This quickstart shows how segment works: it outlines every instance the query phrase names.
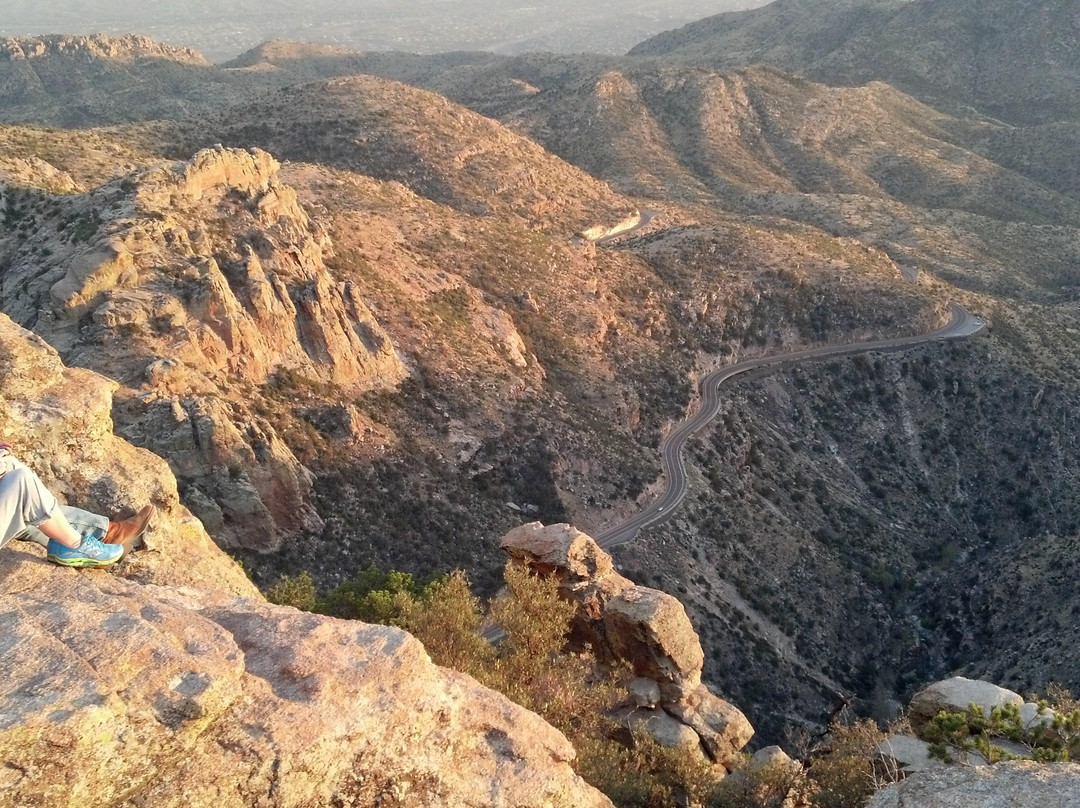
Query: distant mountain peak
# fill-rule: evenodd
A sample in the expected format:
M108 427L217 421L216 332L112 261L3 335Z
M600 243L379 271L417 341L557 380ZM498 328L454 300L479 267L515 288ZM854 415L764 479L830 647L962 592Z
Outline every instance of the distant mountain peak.
M142 35L132 34L116 37L103 34L86 35L51 35L24 37L10 37L0 39L0 59L14 60L47 57L77 57L122 62L132 62L157 59L181 62L186 64L207 65L207 60L198 52L190 48L174 46L158 42Z
M347 48L329 45L278 38L274 38L261 43L223 65L228 68L240 68L281 61L326 57L355 56L356 52Z

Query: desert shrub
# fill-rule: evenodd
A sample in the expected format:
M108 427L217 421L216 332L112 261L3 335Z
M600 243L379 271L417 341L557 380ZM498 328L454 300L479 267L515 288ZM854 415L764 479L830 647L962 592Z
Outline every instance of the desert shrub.
M418 597L397 597L401 621L405 628L422 642L432 658L437 664L470 673L477 678L491 667L495 655L494 648L481 634L483 616L480 601L472 594L466 576L459 571L430 583Z
M315 611L317 607L317 598L313 578L309 572L305 571L295 576L281 576L264 593L267 600L274 604L291 606L307 611Z
M897 779L896 771L885 771L880 764L877 748L887 737L872 720L860 720L850 724L835 722L830 726L830 748L828 753L813 761L809 769L811 799L815 808L862 808L878 789Z
M393 625L406 629L422 642L435 663L467 673L542 717L565 734L579 752L574 765L583 778L608 795L621 808L666 808L678 804L701 806L708 804L719 782L716 768L696 750L664 748L644 732L631 732L631 746L617 740L619 727L608 715L626 695L620 683L628 671L600 666L589 648L579 653L565 649L575 606L561 599L555 578L534 576L525 565L508 565L505 574L506 591L488 604L488 616L505 634L495 645L483 637L484 611L463 572L454 572L421 586L409 574L370 567L319 599L309 573L280 578L265 592L269 601L336 616Z
M1024 756L1042 762L1067 762L1080 751L1080 707L1067 691L1056 687L1053 720L1025 728L1018 705L1010 704L993 708L988 715L979 705L971 704L967 711L940 711L922 731L923 737L931 743L930 755L946 762L965 761L974 752L992 763ZM1004 739L1027 748L1028 754L1019 756L995 746L995 739ZM1038 703L1042 712L1049 707L1049 701L1041 699Z
M720 782L716 768L695 751L682 748L669 749L661 745L645 732L634 732L632 746L627 746L607 738L586 737L572 738L579 753L577 769L585 780L603 792L620 808L667 808L678 805L701 806L708 805Z
M810 783L800 764L775 763L752 770L748 765L749 758L743 755L742 765L725 778L715 790L708 804L710 808L782 808L793 803L804 805L809 796Z
M385 571L373 564L334 589L317 604L316 611L338 617L404 627L405 614L413 608L414 601L423 595L423 588L418 585L411 574L395 571Z

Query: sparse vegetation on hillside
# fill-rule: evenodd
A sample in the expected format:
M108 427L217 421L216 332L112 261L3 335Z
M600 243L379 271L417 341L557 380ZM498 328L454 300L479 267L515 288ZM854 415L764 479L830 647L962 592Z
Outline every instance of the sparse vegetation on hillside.
M729 67L763 63L838 84L861 84L877 78L943 105L951 105L970 112L972 107L997 117L1023 122L1077 118L1079 98L1076 87L1077 53L1069 44L1076 37L1078 22L1071 6L1052 0L918 0L909 3L898 0L800 0L771 4L756 10L714 16L657 36L633 48L631 56L665 56L667 61Z
M1063 605L1060 616L1038 617L1041 586L1063 592L1043 576L1066 576L1074 566L1063 540L1045 536L1046 530L1072 536L1080 519L1075 474L1076 388L1049 383L999 350L978 342L895 355L837 360L732 385L729 403L712 433L694 443L688 456L700 476L685 526L665 526L619 553L630 574L653 586L677 591L686 602L709 651L704 671L739 703L766 737L783 737L784 719L770 717L785 704L830 711L838 687L857 695L862 710L887 717L887 694L908 695L914 686L956 667L1018 689L1039 689L1064 670L1072 682L1078 665L1068 614L1075 604ZM747 678L746 664L760 667L760 673Z
M766 741L791 740L793 725L821 723L839 692L855 694L859 713L882 715L917 682L955 665L1018 687L1040 687L1052 669L1080 687L1069 573L1077 567L1077 478L1080 224L1073 122L1015 127L959 108L942 112L881 83L832 88L764 66L725 72L672 59L373 55L267 48L225 71L174 57L114 63L81 39L34 61L37 79L5 62L0 71L4 117L45 122L129 121L111 129L0 128L0 307L50 337L68 361L123 377L114 415L121 429L151 412L184 425L165 437L177 469L190 470L197 398L251 443L212 451L208 480L244 495L253 479L272 492L307 490L297 461L280 477L274 464L289 452L315 476L302 519L279 552L238 551L259 582L308 569L307 594L328 591L373 563L423 576L460 566L486 595L500 583L495 538L524 520L564 521L599 530L639 505L660 473L655 446L694 401L693 379L736 358L820 342L914 333L938 324L952 298L989 319L988 333L969 345L833 362L737 383L715 429L689 444L693 490L682 512L620 552L635 576L685 599L704 638L707 677L735 695ZM300 314L274 318L273 337L312 336L281 368L235 364L237 327L259 298L316 250L326 260L322 287L369 310L343 332L400 357L400 375L348 392L334 381L308 314L320 309L319 284L301 283L285 296ZM126 174L163 158L184 160L217 141L275 151L287 191L277 200L231 193L210 209L163 197L154 214L132 213L142 176ZM583 243L574 234L648 207L661 212L646 229L606 247ZM69 277L93 277L86 310L58 309L52 290ZM171 362L205 343L221 368L193 379ZM184 500L211 525L224 525L219 503L186 478ZM133 255L131 271L91 273L96 246ZM846 39L822 30L798 44L824 57ZM150 417L131 437L151 445L166 432ZM217 297L194 282L214 259ZM280 224L276 206L294 191L300 205ZM425 90L357 73L361 68L429 87ZM163 298L194 313L188 331ZM265 288L247 259L249 250L264 261ZM971 12L976 4L949 0L942 13ZM815 17L819 22L851 13L848 2ZM784 3L800 14L820 3Z

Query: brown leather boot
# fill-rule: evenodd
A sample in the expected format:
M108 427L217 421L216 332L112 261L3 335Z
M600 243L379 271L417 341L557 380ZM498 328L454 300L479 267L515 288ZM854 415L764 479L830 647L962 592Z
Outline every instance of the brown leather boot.
M110 521L104 543L127 546L141 535L147 527L155 511L154 505L148 504L133 516L118 522Z

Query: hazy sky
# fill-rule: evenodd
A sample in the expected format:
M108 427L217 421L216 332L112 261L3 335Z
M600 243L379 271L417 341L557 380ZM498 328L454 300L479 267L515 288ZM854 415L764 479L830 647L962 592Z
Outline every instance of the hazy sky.
M195 47L213 60L225 60L269 38L280 37L330 43L360 49L396 49L419 52L458 50L492 50L500 52L539 50L621 53L651 35L715 13L764 5L766 0L501 0L0 0L0 35L55 33L142 33L167 42Z

